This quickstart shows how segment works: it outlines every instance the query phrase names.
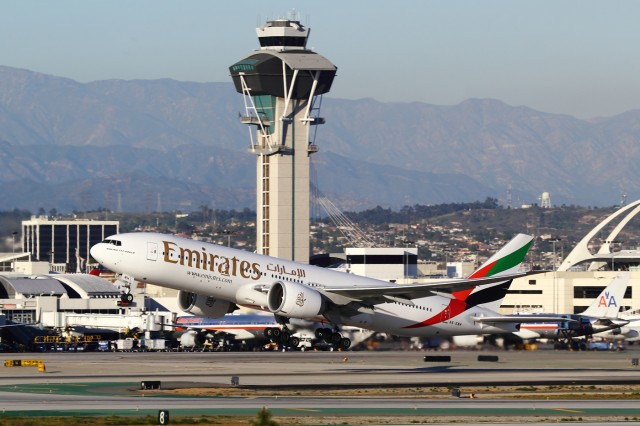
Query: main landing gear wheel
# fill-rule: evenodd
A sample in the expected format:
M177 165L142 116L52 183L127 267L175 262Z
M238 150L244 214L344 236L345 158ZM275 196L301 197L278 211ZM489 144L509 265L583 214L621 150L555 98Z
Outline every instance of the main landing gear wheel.
M295 349L296 348L297 348L300 342L299 338L294 336L291 336L289 340L289 345Z
M324 341L330 342L331 337L333 333L331 329L329 328L319 328L315 330L315 335L317 339L326 340Z
M281 334L281 330L279 328L271 327L270 327L265 329L264 334L268 339L277 339L279 338Z
M346 350L346 349L350 348L351 344L351 340L348 338L342 338L340 342L340 349Z
M129 293L123 293L121 296L121 301L124 302L129 303L133 302L134 297L133 294Z
M289 341L291 338L291 336L289 332L285 330L283 330L280 334L279 339L280 343L285 344L285 345L289 343Z

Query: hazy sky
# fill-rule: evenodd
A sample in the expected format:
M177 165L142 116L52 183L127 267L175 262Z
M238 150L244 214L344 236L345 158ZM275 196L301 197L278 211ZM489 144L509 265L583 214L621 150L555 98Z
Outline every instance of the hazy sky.
M469 98L495 98L512 105L525 105L547 112L564 113L583 118L612 115L640 107L640 0L418 0L394 2L386 0L339 1L177 0L1 0L0 5L0 64L70 78L83 82L107 79L146 79L169 78L185 81L230 82L228 66L258 47L255 28L269 18L285 17L295 8L302 22L311 28L309 45L338 66L338 75L328 96L351 99L370 97L383 101L420 102L451 106Z

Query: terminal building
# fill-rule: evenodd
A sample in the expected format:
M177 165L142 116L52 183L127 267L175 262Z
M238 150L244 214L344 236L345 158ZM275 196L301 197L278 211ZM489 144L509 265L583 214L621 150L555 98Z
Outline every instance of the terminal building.
M30 219L22 222L22 248L24 253L30 253L32 261L49 262L51 272L84 272L86 268L86 263L90 258L90 248L110 235L117 234L119 230L119 221L67 220L50 219L45 216L35 216Z
M43 274L31 275L15 273L1 273L0 278L0 325L9 326L0 328L1 336L0 341L11 341L29 348L36 342L38 336L72 334L76 336L90 334L97 335L126 333L133 330L147 338L151 338L155 334L172 331L176 315L142 295L136 295L133 303L123 306L121 301L122 289L103 278L89 274ZM21 323L28 326L14 326Z
M413 279L417 278L418 270L417 264L418 252L417 248L372 248L345 248L346 264L350 273L388 281L401 279Z
M625 206L604 219L585 236L562 261L561 265L555 270L514 280L501 307L501 313L528 312L565 313L581 313L588 307L605 287L619 274L624 273L629 275L629 285L622 301L614 301L624 310L640 308L640 250L613 250L618 237L625 227L640 211L640 200ZM597 252L591 253L591 247L597 245L593 241L600 235L607 235L600 242Z
M11 341L29 348L38 336L67 333L82 335L89 333L125 333L129 330L135 330L148 337L173 330L176 314L145 295L144 289L132 288L133 302L124 303L122 286L96 275L81 273L86 270L91 246L120 231L118 221L63 220L52 220L46 217L34 217L22 223L22 253L0 253L0 323L1 341ZM31 326L15 326L15 324L26 324Z

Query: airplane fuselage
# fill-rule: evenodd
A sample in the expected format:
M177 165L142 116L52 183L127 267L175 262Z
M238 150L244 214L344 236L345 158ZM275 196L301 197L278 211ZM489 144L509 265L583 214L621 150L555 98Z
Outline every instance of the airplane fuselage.
M306 301L305 289L321 293L332 288L354 287L371 288L391 285L388 282L271 257L165 234L149 233L132 233L116 235L93 247L91 251L93 257L110 270L128 275L139 281L211 297L239 305L268 311L267 293L259 288L267 288L277 282L290 284L304 291L296 292L301 304ZM450 308L452 299L438 294L409 300L404 303L401 299L377 302L368 307L362 307L351 314L339 316L339 324L346 325L399 335L424 337L500 333L516 331L516 324L507 324L496 326L478 324L473 318L496 313L480 306L469 307L461 313ZM313 321L319 318L305 318Z

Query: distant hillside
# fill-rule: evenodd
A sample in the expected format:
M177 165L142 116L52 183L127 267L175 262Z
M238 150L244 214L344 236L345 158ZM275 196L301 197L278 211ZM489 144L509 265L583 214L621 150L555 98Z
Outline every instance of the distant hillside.
M0 66L0 192L5 208L83 210L100 207L137 211L191 209L203 204L224 208L255 207L255 157L247 153L248 131L237 118L244 105L230 83L195 83L170 80L110 80L83 84L68 79ZM512 107L495 100L469 100L455 106L447 107L416 103L382 103L369 99L353 101L324 97L322 114L328 123L320 127L317 141L321 152L313 156L315 184L343 208L355 210L379 205L396 208L406 204L433 204L482 200L489 196L504 200L508 185L512 185L514 202L536 202L539 194L549 190L554 204L607 205L618 203L622 189L635 199L639 192L640 110L592 122L561 115L547 114L524 107Z

